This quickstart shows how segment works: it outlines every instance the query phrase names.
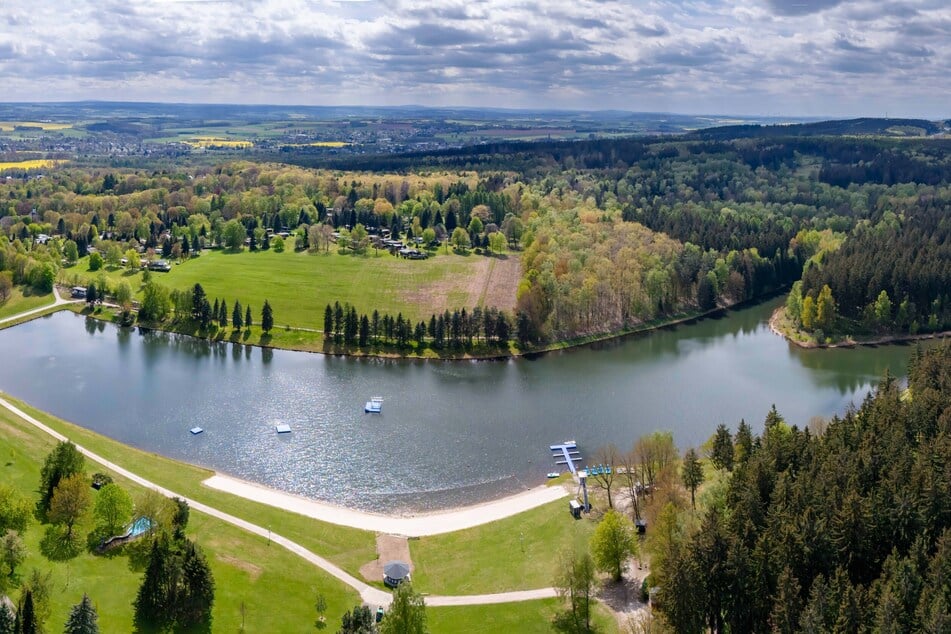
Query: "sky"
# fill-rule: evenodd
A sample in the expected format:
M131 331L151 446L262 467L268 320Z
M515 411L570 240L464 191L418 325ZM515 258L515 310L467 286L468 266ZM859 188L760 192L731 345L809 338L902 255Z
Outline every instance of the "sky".
M319 105L404 105L542 108L784 116L874 116L951 118L951 0L712 0L696 1L578 0L150 0L2 0L0 16L0 101L47 101L96 100Z

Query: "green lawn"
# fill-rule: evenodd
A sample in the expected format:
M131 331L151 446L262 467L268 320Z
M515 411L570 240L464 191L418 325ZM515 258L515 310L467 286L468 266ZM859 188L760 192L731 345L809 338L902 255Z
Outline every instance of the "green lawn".
M0 304L0 319L14 315L18 313L53 304L54 300L52 293L38 294L34 294L32 290L24 287L15 287L10 296L4 303Z
M432 313L467 306L467 286L472 276L477 274L474 266L482 257L477 255L463 256L441 253L426 260L406 260L382 251L376 256L371 248L366 256L299 253L287 250L283 253L268 251L232 253L211 251L174 266L169 273L154 273L152 277L170 288L187 289L200 282L210 300L224 298L231 307L236 299L244 306L251 305L255 321L259 321L261 307L266 298L272 306L277 329L284 325L322 329L325 306L336 302L353 304L359 312L369 314L375 310L395 316L400 312L416 321L429 318ZM117 269L103 271L112 282L125 279L137 292L141 284L141 273ZM63 271L66 278L96 279L100 272L88 272L88 258Z
M285 549L269 545L266 540L194 511L190 518L188 533L205 551L216 582L216 598L213 614L215 631L243 631L272 632L308 631L312 627L316 614L313 607L313 598L317 589L326 597L329 606L326 615L330 623L339 623L341 615L359 601L357 593ZM24 536L30 555L18 570L19 578L25 577L34 568L51 574L51 615L46 624L47 631L58 631L66 619L71 606L78 602L85 591L98 608L100 628L105 632L127 632L133 630L133 601L141 580L141 571L134 569L128 557L120 555L103 557L84 552L67 561L51 561L41 554L41 544L46 528L33 521ZM10 416L3 416L0 422L0 478L35 498L42 461L56 443L51 437ZM7 581L4 592L18 600L17 582ZM134 495L142 490L131 482L117 480ZM76 528L84 534L92 527L88 520ZM87 461L87 472L100 470L99 466ZM275 609L275 600L279 598L280 608Z
M570 517L565 500L559 500L491 524L452 533L410 540L414 586L421 591L436 594L476 594L551 587L560 551L578 540L588 540L596 524L590 519L575 520Z
M559 599L546 599L542 600L503 604L441 608L427 608L427 623L432 634L481 634L487 632L500 632L526 634L545 634L556 632L550 623L562 604ZM601 634L611 634L618 631L617 622L603 605L595 605L593 622Z

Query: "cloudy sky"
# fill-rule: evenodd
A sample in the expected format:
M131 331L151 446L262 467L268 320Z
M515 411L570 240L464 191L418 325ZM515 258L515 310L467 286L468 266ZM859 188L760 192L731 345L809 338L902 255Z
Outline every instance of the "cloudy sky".
M327 105L435 105L566 108L769 115L951 117L951 0L718 0L688 1L588 0L221 0L2 0L0 12L0 101L53 101L91 99Z

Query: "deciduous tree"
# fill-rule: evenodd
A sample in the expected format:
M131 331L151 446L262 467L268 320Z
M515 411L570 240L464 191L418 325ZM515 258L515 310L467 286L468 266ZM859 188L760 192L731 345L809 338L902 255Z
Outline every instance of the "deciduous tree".
M54 490L63 479L83 471L85 462L83 457L74 444L68 441L61 441L47 457L41 472L40 489L41 499L38 507L45 512L49 509Z
M119 485L115 483L110 483L101 488L96 495L93 512L98 524L102 527L111 535L118 534L127 524L131 520L134 506L131 496Z
M612 508L603 516L591 538L591 549L594 560L599 569L612 575L613 580L617 582L621 580L625 562L636 553L636 545L633 526L628 520Z
M394 591L393 600L387 613L380 625L379 630L380 634L423 634L427 633L425 603L422 595L414 591L410 583L404 582Z
M50 521L54 524L62 524L66 526L67 532L66 538L71 540L73 527L89 509L91 504L91 498L89 480L81 473L75 473L62 479L53 491L48 516Z

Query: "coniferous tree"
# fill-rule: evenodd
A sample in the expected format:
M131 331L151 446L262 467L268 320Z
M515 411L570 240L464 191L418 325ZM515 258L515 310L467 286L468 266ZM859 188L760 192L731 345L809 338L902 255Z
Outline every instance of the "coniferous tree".
M17 612L16 621L17 619L17 634L38 634L40 631L40 627L35 610L33 595L32 590L27 590L22 599L20 607Z
M192 292L192 318L196 320L200 320L202 316L202 308L207 302L206 294L200 283L196 283L193 287Z
M274 323L273 312L269 302L265 300L262 308L261 321L261 329L266 335L273 327Z
M228 316L227 303L223 298L220 303L217 317L219 324L220 328L226 328L228 324Z
M685 487L689 488L691 495L691 502L693 507L696 508L695 497L696 490L703 481L703 471L696 451L691 447L686 453L684 457L682 469L682 479Z
M174 608L176 612L176 625L186 629L198 626L210 627L212 616L212 608L214 603L215 585L211 571L204 556L199 547L190 541L184 540L181 568L181 585Z
M725 424L720 424L717 428L714 438L711 453L711 461L717 469L725 469L728 471L732 471L734 459L734 447L731 435Z
M135 610L135 620L138 625L145 628L152 627L160 628L170 622L169 606L167 604L174 584L168 544L163 538L153 540L151 545L147 567L134 604Z
M83 597L80 603L73 606L65 626L65 634L99 634L98 615L88 596L84 593Z
M325 341L333 337L333 327L334 321L333 316L333 310L330 304L328 303L325 310L324 317L324 326L323 328Z
M240 302L236 299L232 314L232 325L235 330L239 330L242 328L243 324L242 308Z
M252 319L252 314L250 305L248 305L245 312L244 327L249 330L253 326Z
M17 634L16 629L18 624L15 616L5 602L0 602L0 634Z

